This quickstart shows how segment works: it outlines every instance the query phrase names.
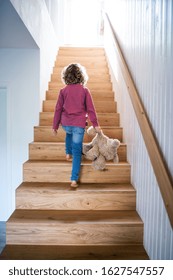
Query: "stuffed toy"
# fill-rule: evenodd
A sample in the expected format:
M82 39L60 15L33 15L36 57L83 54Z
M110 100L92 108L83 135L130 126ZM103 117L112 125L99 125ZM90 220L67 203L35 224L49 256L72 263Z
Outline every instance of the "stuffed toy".
M92 166L97 170L104 170L106 165L106 161L113 160L114 163L118 163L119 161L117 150L120 145L120 141L117 139L112 139L104 135L103 131L96 133L94 127L90 126L87 130L87 134L94 137L92 141L93 142L91 142L87 144L83 144L83 154L86 159L92 160Z

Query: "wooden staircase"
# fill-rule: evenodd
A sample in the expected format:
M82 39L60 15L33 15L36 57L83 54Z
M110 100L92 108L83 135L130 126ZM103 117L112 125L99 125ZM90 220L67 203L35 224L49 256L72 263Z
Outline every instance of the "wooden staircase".
M64 47L59 49L48 90L46 94L46 99L43 103L43 112L40 112L40 121L39 126L34 127L34 142L29 144L29 160L23 164L23 183L16 189L16 209L7 222L6 246L1 255L1 259L115 259L149 259L143 247L143 223L136 211L136 192L130 181L130 166L126 159L126 146L123 142L118 150L120 161L118 165L108 161L105 171L94 171L90 162L83 159L81 168L80 185L76 191L70 190L69 180L71 171L71 163L65 161L64 146L64 131L59 128L57 137L53 136L51 129L57 94L62 86L60 75L63 66L73 62L78 62L86 67L89 78L88 86L92 94L98 115L100 124L105 134L113 138L123 139L123 131L119 124L119 116L111 85L105 54L103 48L70 48ZM92 141L89 136L85 135L84 142Z

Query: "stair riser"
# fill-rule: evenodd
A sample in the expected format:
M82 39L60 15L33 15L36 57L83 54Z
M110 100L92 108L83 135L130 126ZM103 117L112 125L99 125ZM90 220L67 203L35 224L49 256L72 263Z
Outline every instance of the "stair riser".
M97 113L114 113L116 112L116 108L117 108L116 102L109 101L105 102L106 101L100 101L94 100L94 103ZM56 103L56 100L46 100L48 101L43 101L43 111L46 112L54 112Z
M91 92L95 90L93 89L101 89L106 91L107 90L112 90L112 84L108 83L89 83L86 85L90 90ZM62 88L65 86L61 83L51 82L49 82L49 89L57 90L57 92Z
M73 196L68 188L66 192L62 192L54 190L50 191L49 188L43 191L37 188L33 191L26 190L24 191L16 191L16 209L27 209L50 210L108 210L135 210L135 198L136 200L135 192L120 193L120 192L114 193L116 192L87 192L83 193L75 192Z
M90 61L89 61L87 57L79 57L81 58L74 56L70 56L68 57L58 58L54 65L57 66L66 66L72 63L78 63L85 67L92 67L96 65L102 65L103 67L107 67L106 57L92 57Z
M92 68L96 69L101 68L107 68L107 62L105 60L101 61L100 62L97 58L97 60L94 61L94 60L82 63L81 62L82 66L83 66L87 69L88 68ZM62 67L62 68L67 66L68 64L73 63L73 62L68 59L64 60L55 62L55 67Z
M48 246L32 245L34 246L26 245L7 245L3 253L3 259L9 259L9 254L11 260L21 260L21 255L23 260L65 260L107 260L147 260L149 259L142 245L137 245L131 244L133 245L107 245L109 246L104 245L88 246L82 245L78 246L74 245L70 246L63 245L57 246L52 245Z
M114 96L112 91L111 90L107 91L103 90L95 90L91 92L92 96L92 97L94 101L98 101L101 100L106 102L109 101L114 102ZM49 90L51 91L47 91L46 95L46 99L49 100L57 100L59 94L60 93L56 91L58 90Z
M92 83L101 83L101 84L106 82L106 83L110 82L110 78L109 74L103 74L105 75L101 74L90 74L89 78L89 82ZM62 83L61 76L61 74L57 75L58 74L52 74L51 77L51 82L57 82Z
M75 47L70 47L70 50L68 47L64 47L59 49L57 57L64 56L66 57L67 56L85 57L87 57L89 60L89 56L91 60L92 57L100 56L104 56L105 54L105 52L103 48L93 48Z
M65 52L59 51L57 56L56 58L56 62L61 61L69 60L71 64L72 62L73 64L73 59L78 62L75 63L87 62L88 63L90 61L106 61L106 57L104 53L102 52L96 55L96 52L92 54L93 53L88 52L87 55L83 55L83 53L82 52L79 56L79 51L78 53L74 53L72 52L71 54L67 52Z
M34 141L37 142L63 142L65 138L65 132L61 127L59 128L57 136L55 136L53 135L51 127L46 127L42 126L44 127L35 127L34 130ZM106 135L111 138L115 138L122 142L122 128L116 127L118 128L106 129L104 127L103 131L105 134ZM91 142L92 140L91 136L90 138L85 132L84 138L84 142Z
M98 71L100 73L98 74L104 75L104 74L108 75L109 74L109 70L108 67L99 68L99 71L98 70L98 68L88 67L85 66L87 74L88 74L88 76L96 74L97 76ZM53 69L53 74L57 74L58 72L58 76L59 74L60 76L63 69L63 66L55 66Z
M99 114L97 115L100 126L119 126L119 114L115 113L116 114L106 114L108 115L103 114ZM52 126L53 119L54 115L54 112L43 112L41 113L40 114L40 126ZM91 124L90 120L88 124L91 125Z
M142 226L136 225L125 225L103 224L74 224L64 224L62 225L52 221L52 224L48 222L42 223L40 222L36 225L29 223L22 224L18 223L7 223L7 238L6 240L7 244L15 244L46 245L63 245L61 244L72 245L74 244L79 245L100 245L131 244L142 244L142 239L143 233Z
M51 145L46 143L34 143L29 145L29 159L32 160L64 160L65 158L65 144L51 143ZM118 149L118 154L120 163L121 162L126 162L126 147L125 145L121 145ZM83 158L85 161L87 160Z
M29 162L24 164L23 173L24 171L24 182L69 182L71 175L71 163L58 165L57 163L49 162L41 163L37 162L31 163L33 162ZM104 171L95 171L90 164L86 164L81 166L80 178L80 182L83 183L130 183L130 167L128 164L120 165L122 164L112 165L106 165L107 169Z

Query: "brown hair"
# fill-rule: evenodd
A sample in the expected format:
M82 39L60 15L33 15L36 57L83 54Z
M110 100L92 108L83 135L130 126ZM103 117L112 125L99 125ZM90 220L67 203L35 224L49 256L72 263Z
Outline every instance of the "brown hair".
M88 77L85 68L78 63L73 63L63 68L61 75L62 80L66 85L73 84L81 84L85 85L87 83Z

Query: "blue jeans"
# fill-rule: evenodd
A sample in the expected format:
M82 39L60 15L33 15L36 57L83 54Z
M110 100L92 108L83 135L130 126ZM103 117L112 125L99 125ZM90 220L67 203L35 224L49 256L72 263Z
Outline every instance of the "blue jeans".
M66 154L68 154L72 155L72 166L71 181L77 181L79 177L81 163L82 155L82 146L85 129L80 127L72 126L62 126L63 128L66 132L65 144L65 148Z

